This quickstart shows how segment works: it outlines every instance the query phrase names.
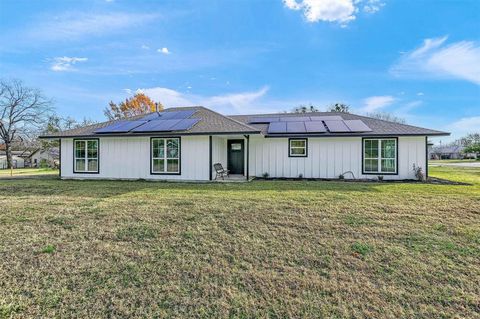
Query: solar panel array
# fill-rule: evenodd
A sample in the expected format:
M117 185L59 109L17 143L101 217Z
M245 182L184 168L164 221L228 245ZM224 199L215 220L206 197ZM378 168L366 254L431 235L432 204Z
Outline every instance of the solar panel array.
M180 131L189 129L194 125L199 122L200 119L190 119L189 117L195 113L195 110L187 110L183 111L161 112L155 112L147 115L139 119L130 121L126 120L117 122L102 128L96 130L93 132L99 134L106 133L126 133L130 132L134 133L153 132Z
M249 121L250 124L269 124L268 129L268 134L278 134L293 133L297 134L308 133L324 133L328 132L333 133L356 133L372 131L362 120L345 120L340 116L334 115L336 116L295 116L273 117L252 117Z

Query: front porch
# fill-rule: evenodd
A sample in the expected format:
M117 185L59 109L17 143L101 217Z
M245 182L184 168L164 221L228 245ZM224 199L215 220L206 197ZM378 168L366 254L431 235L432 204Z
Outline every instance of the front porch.
M210 163L210 180L224 182L242 182L251 180L249 174L249 149L250 135L209 135ZM217 171L214 166L216 164L221 164L222 168L229 171L229 176L221 176Z

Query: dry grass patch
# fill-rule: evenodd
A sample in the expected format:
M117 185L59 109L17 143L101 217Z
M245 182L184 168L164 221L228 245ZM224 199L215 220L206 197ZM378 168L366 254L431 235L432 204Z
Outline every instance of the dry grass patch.
M478 169L456 169L441 167L431 170L439 177L471 182L473 186L447 185L282 181L241 184L187 184L140 182L34 180L0 181L0 318L47 317L230 317L234 318L323 317L478 317L480 306L480 173Z

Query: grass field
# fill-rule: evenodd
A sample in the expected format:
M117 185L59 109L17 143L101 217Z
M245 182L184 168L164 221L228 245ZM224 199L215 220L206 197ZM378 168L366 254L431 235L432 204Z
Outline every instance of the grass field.
M429 174L474 184L470 186L418 184L282 181L229 184L202 184L104 181L61 181L56 179L0 180L0 317L57 317L62 318L111 317L284 318L288 317L385 318L478 318L480 311L480 169L466 168L432 167Z
M444 164L461 163L472 163L479 162L480 160L472 159L449 159L445 160L429 160L429 163L432 164Z
M1 169L0 172L0 179L3 178L8 178L12 176L15 177L27 177L31 176L50 175L58 175L58 169L46 168L19 168L17 169L13 169L12 171L9 169Z

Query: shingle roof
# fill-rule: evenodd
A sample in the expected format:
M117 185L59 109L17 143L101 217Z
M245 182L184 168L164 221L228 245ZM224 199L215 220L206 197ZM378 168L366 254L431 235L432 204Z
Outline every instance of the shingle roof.
M253 127L245 123L240 122L232 118L223 115L201 106L194 106L192 107L184 107L168 108L163 111L168 112L183 110L195 110L195 113L189 117L192 118L197 118L201 120L189 129L184 131L159 132L163 135L190 135L223 134L250 134L259 133L259 129ZM108 121L74 129L40 136L42 138L75 137L100 136L130 136L151 135L155 133L134 133L94 134L95 130L105 127L121 120L116 120L114 121ZM138 119L146 115L139 115L126 119L131 120Z
M373 118L348 113L332 112L314 112L306 114L290 113L266 114L242 115L233 115L229 117L244 123L248 123L251 117L272 116L278 117L299 116L340 116L345 120L361 120L373 130L369 132L353 133L355 132L345 133L332 133L328 132L315 134L309 133L308 136L316 135L321 136L387 136L418 135L426 135L430 136L439 135L449 135L451 133L418 127L410 125L397 123ZM252 126L262 131L262 134L267 135L268 124L249 124ZM275 134L275 136L288 136L285 134ZM295 136L302 136L302 134L295 134Z
M189 118L197 118L201 120L188 130L182 131L160 132L163 135L201 135L224 134L262 134L267 135L268 124L249 124L249 119L253 116L257 117L262 116L277 116L281 117L294 116L300 116L296 113L261 114L247 115L239 115L225 116L209 109L199 106L191 107L179 107L166 109L165 112L184 110L195 110L195 113ZM360 119L373 130L371 132L353 133L329 133L331 132L313 134L309 132L308 136L390 136L413 135L449 135L449 133L445 132L371 118L348 113L328 112L315 112L307 114L313 116L329 116L336 115L341 117L346 120ZM105 136L130 136L151 135L155 133L130 133L94 134L95 130L102 128L119 121L109 121L65 131L40 136L41 138L80 137ZM275 136L304 136L301 134L285 134L283 135L275 134ZM141 115L128 118L128 120L138 119L146 115Z

